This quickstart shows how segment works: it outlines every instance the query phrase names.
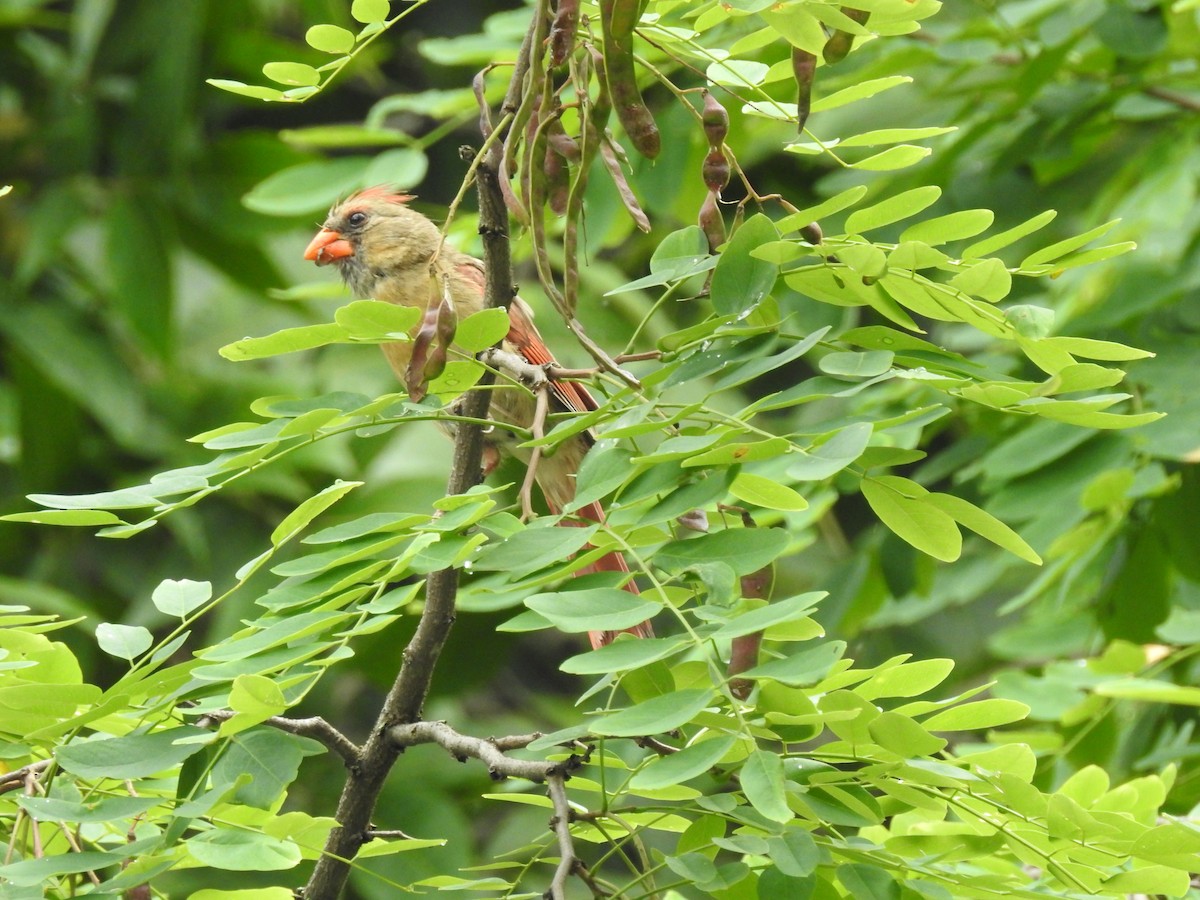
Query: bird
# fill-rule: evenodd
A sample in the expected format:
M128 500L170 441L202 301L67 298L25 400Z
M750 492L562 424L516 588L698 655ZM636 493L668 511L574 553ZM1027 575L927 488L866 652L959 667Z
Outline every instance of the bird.
M318 266L335 265L348 288L358 297L423 309L442 303L443 292L451 301L458 320L484 309L486 276L483 262L444 243L440 228L409 204L413 197L386 184L363 189L334 205L303 255ZM528 430L535 420L537 400L528 388L499 385L491 393L489 418L498 425L487 433L483 466L485 475L495 468L504 452L530 464L530 452L503 426L507 424ZM552 514L560 514L575 498L575 476L596 439L589 430L569 437L538 460L534 476ZM544 370L557 363L534 324L532 309L519 297L514 297L508 312L511 326L501 346L502 353L514 354L526 367ZM597 408L596 402L580 383L549 378L550 410L583 413ZM400 381L412 384L413 340L381 344L384 354ZM630 573L623 555L613 550L575 574L606 571ZM580 518L603 524L605 511L597 500L578 508ZM588 632L593 649L612 643L619 631ZM639 637L653 637L652 625L647 621L625 630ZM639 593L631 576L622 585L627 592Z

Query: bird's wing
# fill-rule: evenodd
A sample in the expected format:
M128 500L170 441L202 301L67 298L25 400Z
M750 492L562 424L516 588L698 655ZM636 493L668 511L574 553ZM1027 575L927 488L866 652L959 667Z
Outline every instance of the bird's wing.
M527 362L536 366L545 366L556 362L533 322L532 309L517 296L509 307L510 328L506 339ZM576 382L550 379L553 395L565 410L580 412L592 411L598 408L596 401L584 387ZM487 282L482 262L472 259L457 266L458 274L483 294Z

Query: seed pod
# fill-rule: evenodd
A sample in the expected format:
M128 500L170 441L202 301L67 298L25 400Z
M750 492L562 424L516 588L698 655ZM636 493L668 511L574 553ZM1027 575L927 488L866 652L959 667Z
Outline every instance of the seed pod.
M565 214L568 200L570 186L568 166L563 156L548 142L544 157L543 168L546 179L547 201L553 212L558 216Z
M430 353L437 333L438 307L431 305L425 312L420 326L414 336L410 358L405 379L406 388L411 398L418 402L423 399L427 391L426 367L431 362Z
M811 110L811 95L817 59L815 55L805 50L793 46L792 53L792 61L793 71L798 90L797 99L797 113L798 131L803 131Z
M710 190L701 207L698 217L698 224L703 231L707 239L710 251L714 253L726 240L726 233L724 220L718 202L718 195L716 191Z
M567 134L560 120L556 117L546 127L546 139L549 145L559 156L572 163L578 163L581 156L580 148L576 139Z
M845 31L837 30L829 37L822 51L823 58L827 64L832 64L840 61L848 55L853 43L855 35ZM869 11L842 7L841 12L851 19L861 24L865 23L870 15Z
M643 102L637 83L633 55L633 32L638 20L640 4L638 0L600 0L601 22L604 39L605 75L611 98L619 119L635 149L647 159L655 159L661 150L661 137L653 116Z
M730 179L730 166L723 150L719 148L713 148L706 156L702 166L702 177L710 192L718 192L728 184Z
M709 526L707 514L703 509L695 508L676 518L676 520L680 526L689 530L705 533L709 532Z
M706 90L704 94L704 102L702 114L702 123L710 148L720 148L723 144L728 133L729 119L728 113L712 93Z
M605 133L600 146L601 157L622 202L638 229L647 234L651 229L650 221L642 209L625 176L622 166L623 151L610 134Z
M561 66L571 55L574 48L577 31L580 19L580 0L558 0L556 12L550 32L550 66L556 68Z
M805 240L814 245L819 244L823 241L823 233L818 223L813 222L801 227L800 232Z
M443 296L436 313L436 330L439 343L445 347L449 347L455 339L458 320L457 312L447 292L443 290Z

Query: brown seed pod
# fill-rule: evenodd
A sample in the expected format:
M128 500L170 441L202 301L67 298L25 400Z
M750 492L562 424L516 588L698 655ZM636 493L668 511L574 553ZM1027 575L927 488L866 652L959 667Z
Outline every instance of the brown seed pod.
M709 146L713 148L721 148L727 136L729 124L729 116L726 110L710 91L705 90L704 95L704 103L702 113L702 122Z
M811 110L811 95L817 60L815 55L805 50L793 46L792 53L792 63L794 76L797 84L797 113L798 131L803 131Z
M661 151L661 136L653 117L643 101L637 83L633 55L633 32L638 20L640 5L639 0L600 0L601 22L604 39L604 69L610 96L619 119L635 149L647 159L655 159Z
M561 217L566 211L570 188L569 171L566 161L562 155L548 142L544 156L543 169L546 179L547 201L554 214Z
M728 184L730 179L730 166L723 149L713 148L706 156L702 166L702 176L705 184L711 192L718 192Z
M414 336L410 359L405 378L406 389L413 401L420 401L426 394L428 377L425 372L432 361L431 352L434 348L434 340L438 332L438 306L431 305L425 312L420 326Z
M580 19L580 0L558 0L555 17L550 32L550 65L555 68L561 66L571 55L574 49L576 34Z
M845 31L837 30L829 37L822 51L823 58L827 64L832 64L840 61L847 56L853 44L855 35ZM869 17L869 11L842 7L841 12L851 19L861 24L865 23Z
M724 219L719 206L717 192L710 190L701 207L697 222L707 238L710 252L716 253L718 248L726 242L726 232Z

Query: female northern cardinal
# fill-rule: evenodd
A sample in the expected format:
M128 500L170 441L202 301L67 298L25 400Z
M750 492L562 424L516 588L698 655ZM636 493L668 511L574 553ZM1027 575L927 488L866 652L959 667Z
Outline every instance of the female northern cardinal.
M381 185L360 191L332 208L324 224L305 250L304 257L320 266L336 263L346 284L357 296L423 309L440 301L444 283L460 320L483 308L485 281L483 263L442 243L442 235L431 221L407 205L411 197ZM559 513L575 496L575 475L595 437L585 432L565 440L549 455L541 458L534 476L552 512ZM532 310L518 297L509 308L510 328L502 347L530 365L539 367L555 362L532 321ZM489 417L528 429L535 420L536 400L527 390L515 386L493 390ZM582 412L595 409L597 404L580 384L566 381L550 381L552 409ZM406 380L413 346L412 341L381 345L386 357L401 380ZM609 553L582 571L629 571L622 554ZM500 459L498 440L506 436L503 428L492 431L485 449L485 470L490 472ZM605 514L595 501L578 510L581 517L602 523ZM617 632L589 632L593 648L611 642ZM653 636L649 621L627 630L640 637ZM528 453L507 445L506 451L528 459ZM626 581L625 590L638 593L632 580ZM431 291L431 278L438 289Z

